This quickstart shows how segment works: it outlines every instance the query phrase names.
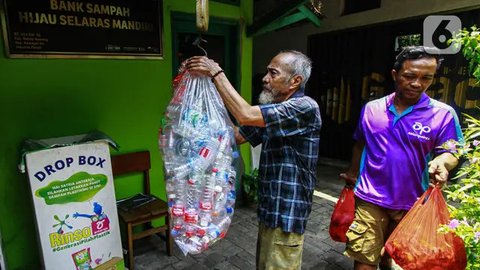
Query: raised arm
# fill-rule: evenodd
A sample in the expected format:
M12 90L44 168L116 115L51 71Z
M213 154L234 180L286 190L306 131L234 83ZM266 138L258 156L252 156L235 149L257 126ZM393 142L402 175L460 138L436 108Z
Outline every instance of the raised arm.
M207 76L211 77L226 107L235 118L240 125L244 125L264 127L265 123L261 112L259 106L252 106L246 101L241 96L233 87L219 65L215 61L203 56L195 56L187 60L186 67L190 72L197 72Z

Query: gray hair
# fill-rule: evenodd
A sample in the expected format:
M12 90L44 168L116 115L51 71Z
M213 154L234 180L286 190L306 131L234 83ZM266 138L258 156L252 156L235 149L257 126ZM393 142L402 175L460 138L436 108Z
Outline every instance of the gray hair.
M312 62L310 58L304 54L298 51L294 50L284 50L279 53L280 54L289 54L293 56L289 61L287 64L291 74L292 74L292 77L296 75L300 75L303 79L301 85L302 89L306 84L311 74Z

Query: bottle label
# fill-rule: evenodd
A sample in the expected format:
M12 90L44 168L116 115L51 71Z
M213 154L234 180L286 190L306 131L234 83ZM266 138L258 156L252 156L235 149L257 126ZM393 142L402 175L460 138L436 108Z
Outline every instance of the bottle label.
M184 214L184 207L180 205L175 205L172 207L172 211L171 211L173 216L183 216Z
M202 210L212 210L212 203L210 202L200 202L200 205L199 205Z
M185 222L194 224L198 223L198 215L195 213L190 213L186 212L185 215Z

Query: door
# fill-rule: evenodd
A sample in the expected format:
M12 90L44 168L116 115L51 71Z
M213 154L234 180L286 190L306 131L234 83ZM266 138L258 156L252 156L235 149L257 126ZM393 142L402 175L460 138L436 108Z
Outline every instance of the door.
M240 41L238 21L220 19L211 17L209 21L209 29L207 33L200 35L195 26L195 14L178 13L172 13L172 33L173 51L174 55L173 60L173 75L175 76L182 61L187 59L192 56L197 55L205 55L204 51L193 43L200 37L207 42L203 42L199 45L206 51L208 57L219 63L228 78L237 91L240 87L239 80L239 47Z

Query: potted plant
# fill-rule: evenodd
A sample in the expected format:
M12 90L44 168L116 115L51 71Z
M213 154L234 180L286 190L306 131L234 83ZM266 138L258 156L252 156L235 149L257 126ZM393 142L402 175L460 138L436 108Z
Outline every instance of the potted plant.
M245 205L250 206L255 206L258 202L258 190L259 180L258 169L256 168L251 171L251 173L246 173L242 175L243 195L243 197Z
M451 222L440 229L441 231L446 232L450 231L454 232L463 239L467 255L467 270L480 269L480 120L468 115L464 115L467 126L464 130L465 142L460 144L453 144L445 146L455 151L458 158L465 161L459 169L454 178L458 181L445 189L450 210L451 218ZM462 46L462 53L469 63L469 67L470 73L474 76L478 83L480 83L480 38L479 29L473 25L471 31L465 30L461 31L451 42L455 42L454 46Z

